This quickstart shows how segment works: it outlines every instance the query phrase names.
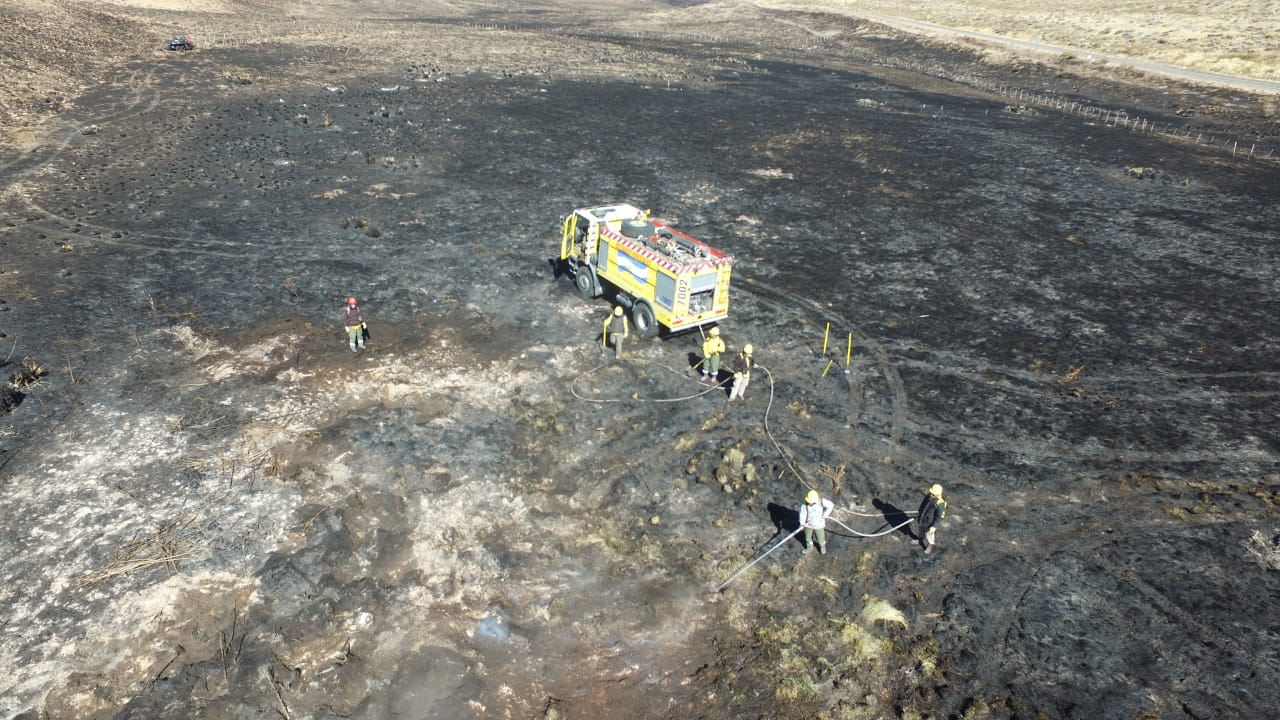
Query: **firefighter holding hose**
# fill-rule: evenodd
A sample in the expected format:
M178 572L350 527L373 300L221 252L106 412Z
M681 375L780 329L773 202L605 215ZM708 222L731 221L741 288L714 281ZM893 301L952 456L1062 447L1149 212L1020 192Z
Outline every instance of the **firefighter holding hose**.
M799 509L799 520L803 533L805 551L809 550L815 539L819 554L826 554L825 519L830 516L834 509L834 504L831 500L822 498L816 490L810 490L805 497L805 504Z
M754 366L753 351L753 346L748 342L732 360L732 368L734 375L728 400L731 402L736 399L742 399L749 384L751 371Z
M917 515L918 531L919 540L926 554L930 553L935 542L937 525L945 515L947 504L943 497L943 487L939 484L933 484L921 502Z

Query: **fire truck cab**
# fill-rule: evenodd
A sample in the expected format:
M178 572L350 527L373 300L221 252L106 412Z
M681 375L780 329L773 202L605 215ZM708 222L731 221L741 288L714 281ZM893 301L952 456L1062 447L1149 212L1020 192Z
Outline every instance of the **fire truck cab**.
M653 337L663 328L670 334L723 320L728 315L729 287L733 257L687 235L628 203L577 209L563 219L560 259L582 295L591 299L608 293L629 310L633 326L641 337Z

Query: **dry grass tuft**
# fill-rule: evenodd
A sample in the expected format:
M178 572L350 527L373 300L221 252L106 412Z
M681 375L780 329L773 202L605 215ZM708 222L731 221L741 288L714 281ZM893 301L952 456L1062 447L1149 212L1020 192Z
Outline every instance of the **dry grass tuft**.
M791 402L786 406L789 411L798 417L803 419L807 419L810 417L812 410L811 406L799 400L796 400Z
M936 640L929 638L926 642L919 644L913 649L912 656L916 661L921 675L926 678L936 678L938 674L939 651Z
M160 565L168 566L171 571L176 570L178 561L196 557L201 545L200 541L204 536L204 528L196 523L199 512L192 512L186 516L164 522L156 532L146 538L128 543L117 552L103 569L85 576L80 581L80 587L87 587L109 579L128 574L139 569Z
M860 666L878 660L883 657L889 648L886 641L877 637L864 627L856 623L843 623L839 632L841 642L846 651L845 662Z
M228 83L236 85L252 85L257 79L257 74L253 69L244 67L229 67L222 72L223 79Z
M902 612L897 609L885 600L871 596L864 596L865 605L859 615L864 624L873 625L878 622L897 624L904 628L908 626L908 622Z
M776 699L784 703L806 702L816 698L815 678L818 669L814 662L809 648L804 647L805 642L813 639L812 634L802 634L795 623L782 623L774 622L756 631L756 639L776 669L770 676Z
M43 379L47 374L47 368L39 364L34 358L25 357L19 365L19 369L10 375L9 382L14 388L22 392L27 392L43 384Z
M990 707L987 702L979 698L971 698L966 706L960 720L987 720L992 717L992 712Z
M1262 568L1273 570L1280 570L1280 532L1272 533L1270 539L1261 530L1255 530L1248 539L1243 543L1248 555L1252 557Z
M1055 364L1049 361L1039 358L1038 358L1032 362L1029 368L1031 372L1039 374L1051 374L1055 372L1056 368Z
M863 551L859 557L854 571L853 576L857 578L869 578L876 569L875 559L871 552Z
M1266 490L1255 490L1250 493L1252 495L1264 504L1264 506L1271 506L1280 507L1280 491L1274 492L1270 492Z
M782 678L775 689L775 695L778 700L785 703L807 702L816 698L817 694L813 679L807 675L787 675Z
M843 479L847 472L847 465L843 465L836 466L822 465L817 471L817 475L830 481L832 489L832 494L839 494L842 486Z

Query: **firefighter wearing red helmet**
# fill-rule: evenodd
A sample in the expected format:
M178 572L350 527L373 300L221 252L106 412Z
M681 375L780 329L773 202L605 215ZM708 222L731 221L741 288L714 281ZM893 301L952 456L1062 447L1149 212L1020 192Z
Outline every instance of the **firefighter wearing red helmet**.
M356 297L349 297L343 315L343 324L347 332L350 348L354 353L365 348L365 332L366 324L357 301Z

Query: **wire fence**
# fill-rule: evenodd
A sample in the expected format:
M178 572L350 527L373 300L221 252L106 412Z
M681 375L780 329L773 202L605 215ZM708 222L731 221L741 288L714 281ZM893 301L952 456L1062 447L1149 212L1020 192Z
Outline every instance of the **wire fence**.
M841 34L827 36L795 29L794 34L772 36L767 47L751 47L755 51L766 50L784 55L835 58L915 73L971 87L1006 100L1011 105L1049 110L1105 127L1208 147L1242 160L1278 162L1274 139L1209 132L1193 123L1151 116L1121 107L1109 107L993 80L976 73L958 72L942 63L927 63L895 56L873 54L855 38L843 39ZM741 50L754 42L749 38L720 33L662 30L614 29L604 32L579 26L534 23L516 24L428 19L356 21L339 26L298 18L274 18L269 23L239 28L233 33L212 32L201 39L203 48L236 48L276 41L338 36L377 37L369 46L388 41L390 35L421 36L423 26L446 26L468 32L505 33L517 34L534 32L551 36L576 38L585 42L632 42L691 47L723 48L727 51ZM339 49L348 54L364 50L359 42ZM925 104L920 110L927 112L931 106ZM946 109L938 105L938 115Z

